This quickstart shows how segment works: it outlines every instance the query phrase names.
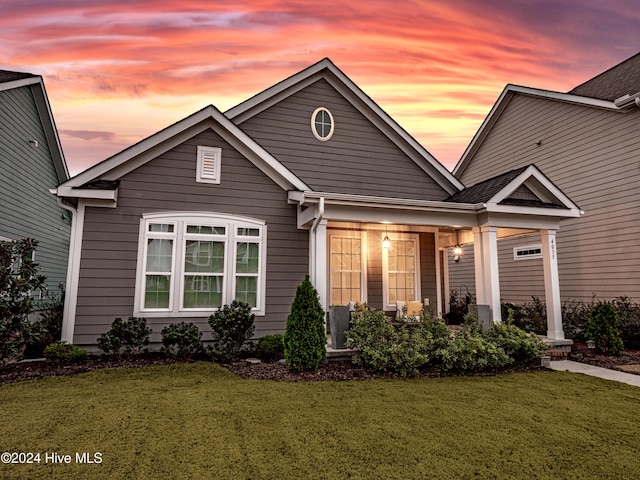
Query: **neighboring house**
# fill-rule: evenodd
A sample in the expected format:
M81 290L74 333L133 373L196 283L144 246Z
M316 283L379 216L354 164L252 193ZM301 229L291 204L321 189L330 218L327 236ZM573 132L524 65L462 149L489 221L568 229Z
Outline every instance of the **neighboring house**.
M59 285L66 282L69 246L71 217L70 213L59 205L56 198L51 195L50 190L69 178L67 169L42 78L33 74L0 70L0 184L0 240L16 240L29 237L39 241L34 254L34 261L39 264L39 272L46 276L49 290L55 293Z
M205 332L211 331L206 320L221 305L237 299L250 303L256 316L256 336L283 332L297 286L309 273L325 310L331 305L363 301L394 314L399 301L425 302L441 314L448 295L445 249L455 243L456 229L471 228L485 249L476 264L477 273L490 282L479 299L491 308L494 320L499 320L499 298L494 295L497 274L495 258L496 240L505 228L525 228L541 232L552 246L561 219L579 216L579 209L534 166L487 191L477 192L482 201L455 198L465 187L328 59L324 59L222 114L212 105L153 135L58 186L57 195L77 208L73 225L69 283L62 339L91 347L116 317L144 316L154 331L151 341L158 342L161 328L171 322L194 322ZM554 255L545 255L549 292L559 293ZM549 337L563 339L558 309L551 303ZM520 201L511 193L534 184L537 202Z
M640 147L638 136L640 129L640 58L638 54L567 93L561 93L511 85L506 87L454 170L455 176L467 185L478 184L504 171L534 164L586 212L582 217L566 220L557 234L559 274L562 300L572 299L590 301L595 294L600 299L610 299L621 295L640 300ZM507 237L499 243L500 295L503 300L518 303L530 301L532 296L545 297L540 239L537 235ZM475 291L473 247L468 244L459 262L450 261L451 288Z

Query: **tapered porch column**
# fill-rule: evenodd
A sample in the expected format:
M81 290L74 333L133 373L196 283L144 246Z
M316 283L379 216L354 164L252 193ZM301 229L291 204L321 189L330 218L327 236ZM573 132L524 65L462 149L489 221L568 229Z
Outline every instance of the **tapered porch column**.
M482 275L478 278L478 263L476 263L476 289L478 292L478 283L481 283L480 290L482 292L484 304L489 305L491 318L494 323L501 323L501 312L498 257L497 240L497 227L485 226L480 227L480 256Z
M321 305L324 311L327 312L327 247L327 220L323 219L314 225L310 231L310 275L311 281L318 293Z
M472 229L474 241L473 248L474 246L474 257L475 279L475 286L476 300L477 304L489 304L486 297L486 291L484 287L484 264L483 241L480 228L476 227Z
M540 230L541 237L543 261L546 306L547 314L547 337L556 340L562 340L565 338L562 324L562 318L557 257L556 238L556 230Z

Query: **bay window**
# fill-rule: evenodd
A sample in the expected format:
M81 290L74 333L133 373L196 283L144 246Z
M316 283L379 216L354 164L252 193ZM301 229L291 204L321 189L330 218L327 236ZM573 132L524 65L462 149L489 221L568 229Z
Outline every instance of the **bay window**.
M255 314L264 315L266 246L266 225L262 221L242 217L201 213L185 213L181 214L150 214L143 217L141 224L134 315L151 317L207 315L235 299L249 304Z

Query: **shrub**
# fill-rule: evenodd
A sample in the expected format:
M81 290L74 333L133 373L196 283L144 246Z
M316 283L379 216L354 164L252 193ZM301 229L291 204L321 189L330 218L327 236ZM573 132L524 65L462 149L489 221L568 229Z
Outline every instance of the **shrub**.
M45 277L38 273L38 265L31 260L37 243L34 239L24 239L16 241L0 241L0 366L18 357L22 354L25 345L31 334L31 325L27 317L34 311L34 305L32 293L45 288Z
M24 354L25 358L41 358L44 354L44 350L47 346L56 341L61 339L61 334L64 305L64 289L61 283L58 294L51 294L39 309L39 319L30 326L29 337L26 342Z
M502 317L504 318L511 317L511 323L526 332L532 332L543 335L546 334L547 329L546 306L538 297L532 296L532 301L521 305L506 302L501 305Z
M635 349L640 349L640 305L633 303L629 297L623 296L613 299L611 303L619 318L620 335L626 348Z
M513 362L503 349L488 339L479 331L475 329L464 329L456 334L456 336L451 341L449 350L450 356L450 369L460 371L470 371L475 372L505 366Z
M171 355L177 357L186 357L196 355L201 352L203 348L201 340L202 334L199 330L198 326L192 323L186 324L184 321L177 324L172 324L162 329L161 336L164 350Z
M253 336L255 315L251 311L251 306L246 303L234 300L230 305L225 305L209 318L208 322L212 329L213 339L213 345L208 348L209 353L218 361L223 362L229 362L233 357L239 353L244 343Z
M87 351L76 346L63 341L56 341L47 346L44 350L44 354L47 361L56 365L68 365L74 363L82 363L86 361L87 357Z
M390 320L383 311L368 310L353 315L350 327L346 333L347 339L347 347L358 350L352 358L354 363L376 371L396 373L402 376L409 376L414 375L422 368L426 366L449 364L449 331L444 323L427 315L423 316L421 323L413 324L401 324L397 327L391 324Z
M143 348L149 344L149 336L153 331L147 327L145 318L130 317L125 322L120 318L116 318L112 324L110 329L107 333L101 334L97 341L97 346L107 354L112 353L120 355L123 353L128 354L136 354L141 352Z
M500 348L516 363L526 363L539 357L546 351L547 347L536 334L529 334L509 322L509 316L505 323L493 324L489 330L485 333L486 338Z
M324 322L325 314L320 304L317 291L313 286L307 274L304 280L297 288L296 292L287 321L284 337L284 351L287 367L291 372L310 371L317 370L326 357L326 331Z
M568 300L563 303L561 308L563 323L563 327L566 337L575 340L585 340L588 329L588 317L595 304L595 295L589 303L581 300Z
M614 355L619 355L623 349L623 342L620 337L619 322L618 316L611 303L605 302L600 302L592 309L588 319L588 338L594 340L597 349L605 353L610 353Z
M255 347L255 353L258 358L264 361L275 361L284 358L284 335L280 334L276 334L274 335L268 335L260 338Z

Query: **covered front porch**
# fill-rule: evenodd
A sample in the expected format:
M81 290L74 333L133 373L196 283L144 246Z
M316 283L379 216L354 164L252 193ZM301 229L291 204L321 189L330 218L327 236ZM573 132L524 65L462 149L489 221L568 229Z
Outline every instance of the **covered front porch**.
M318 292L322 306L327 312L331 305L342 305L359 301L394 315L399 302L418 302L441 317L448 312L449 288L448 260L454 249L462 244L473 244L476 303L488 306L489 321L501 322L500 275L498 257L498 239L536 231L541 240L548 325L547 338L560 342L565 338L562 325L557 256L556 234L562 218L580 216L580 210L558 191L554 191L552 207L538 204L520 205L498 202L428 201L374 197L318 192L289 192L289 201L298 205L298 226L309 230L310 260L309 268L312 281Z

